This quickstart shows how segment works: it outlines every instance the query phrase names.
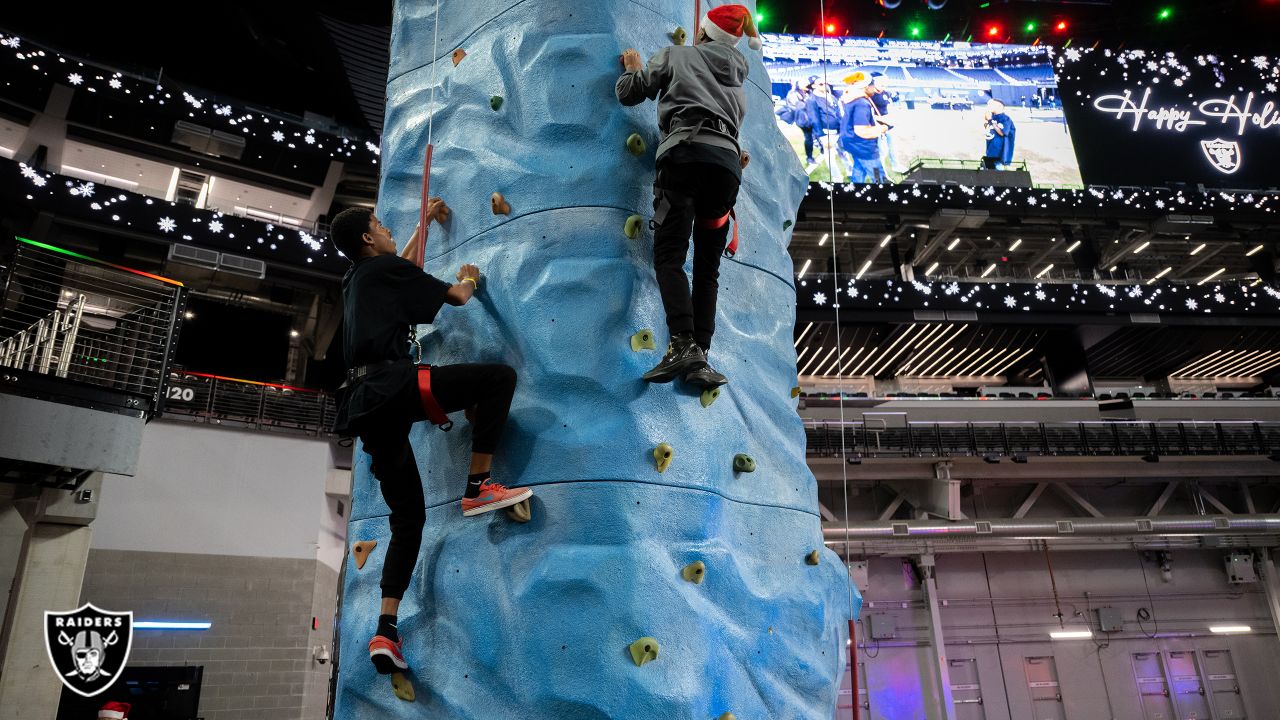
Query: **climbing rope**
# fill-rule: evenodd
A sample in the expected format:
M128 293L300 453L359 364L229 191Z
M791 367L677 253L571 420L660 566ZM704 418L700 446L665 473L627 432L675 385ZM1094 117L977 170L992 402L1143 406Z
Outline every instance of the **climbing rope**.
M425 249L429 226L427 211L429 200L430 174L433 152L433 139L434 101L436 86L436 67L439 59L438 52L440 0L436 0L433 37L430 89L428 109L428 132L424 160L419 222L420 241L416 253L415 262L420 269L425 267ZM417 336L417 326L410 326L409 341L413 348L413 359L416 364L420 364L422 359L422 348Z
M851 570L850 549L849 490L848 485L847 462L841 462L845 533L844 556L849 602L849 653L851 684L853 692L853 718L860 718L860 705L858 697L858 681L857 646L855 642L854 593ZM830 185L829 196L829 212L832 259L833 308L835 315L835 343L836 355L840 356L841 337L837 237L834 216L834 200L835 176L833 169L831 139L824 135L824 149ZM841 457L845 457L845 431L844 385L837 358L837 376L840 380L837 387L840 423ZM826 45L826 32L820 32L823 79L829 92L828 68L829 64ZM825 31L826 26L825 9L825 0L820 0L820 30Z

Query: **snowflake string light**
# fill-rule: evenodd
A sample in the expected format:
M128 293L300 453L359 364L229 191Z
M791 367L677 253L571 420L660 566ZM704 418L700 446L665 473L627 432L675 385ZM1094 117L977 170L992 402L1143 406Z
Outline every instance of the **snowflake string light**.
M1220 304L1225 302L1227 297L1222 293L1216 293L1214 296L1215 301Z
M84 81L83 77L78 73L72 73L68 74L68 81L71 85L76 86L81 85Z
M1252 59L1252 63L1258 70L1265 70L1271 65L1267 57L1259 54Z
M223 225L221 221L215 219L208 223L208 227L210 231L216 234L221 233L223 229Z
M120 89L122 85L121 81L117 78L112 77L108 82L109 87L113 89Z
M1036 299L1040 301L1044 301L1047 297L1045 292L1042 290L1036 290L1035 295Z
M813 301L815 304L820 306L825 305L827 298L824 292L816 292L813 297Z
M1185 302L1186 307L1190 310L1194 311L1198 309L1198 304L1196 300L1192 298L1188 298Z
M309 134L304 135L303 139L305 143L310 144L315 144L316 140L313 134L307 133Z
M944 287L944 291L946 295L954 295L959 293L961 288L957 282L953 282Z
M279 130L274 130L271 134L272 139L276 142L284 142L285 136L283 132Z
M1003 301L1006 307L1011 308L1011 309L1016 307L1017 303L1016 299L1012 296L1005 296Z
M84 182L70 190L71 194L75 196L86 197L92 197L95 190L95 185L91 182Z
M217 115L226 117L231 115L232 111L232 107L229 105L222 105L220 106L215 106L214 110Z
M163 232L168 233L174 231L176 228L176 220L166 216L159 219L158 223L159 229Z

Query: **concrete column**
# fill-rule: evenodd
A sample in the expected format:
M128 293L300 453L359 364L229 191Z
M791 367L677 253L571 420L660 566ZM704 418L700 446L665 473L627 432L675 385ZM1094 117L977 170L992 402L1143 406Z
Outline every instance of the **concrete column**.
M45 169L55 172L61 172L63 153L66 137L66 117L74 92L72 88L64 85L54 85L52 89L44 111L35 115L29 124L26 134L15 155L16 160L25 161L42 145L48 148Z
M1260 560L1259 564L1262 572L1262 581L1269 611L1278 639L1280 639L1280 578L1277 574L1276 566L1268 549L1260 549Z
M56 720L62 684L50 662L44 639L44 611L49 610L65 611L78 607L92 532L89 526L36 522L25 536L6 624L6 637L0 660L0 720Z
M328 214L338 186L344 174L344 163L333 159L329 165L323 185L313 190L311 194L306 215L307 219L313 221L321 214Z
M920 565L924 578L924 589L929 611L929 633L930 641L935 657L935 680L938 690L936 697L937 705L934 709L939 720L956 720L944 634L942 626L935 574L935 557L931 554L920 556Z

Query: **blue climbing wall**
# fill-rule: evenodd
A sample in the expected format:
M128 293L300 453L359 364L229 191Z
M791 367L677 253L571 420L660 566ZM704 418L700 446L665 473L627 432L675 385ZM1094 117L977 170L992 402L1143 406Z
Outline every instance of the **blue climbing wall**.
M532 522L518 525L500 512L464 520L457 504L464 487L470 432L462 417L451 434L420 425L412 435L425 486L427 521L419 563L399 616L417 701L401 702L365 658L378 611L381 566L388 540L387 512L365 454L358 452L349 539L379 541L365 568L346 567L336 718L707 719L732 711L741 720L832 717L846 657L847 620L861 605L837 556L822 543L815 479L804 464L804 432L795 410L794 293L787 232L807 180L774 122L768 80L757 53L740 44L751 65L743 145L752 155L737 209L743 248L722 265L720 311L711 360L732 382L709 408L683 384L647 385L639 376L657 362L668 338L651 263L651 232L629 241L622 231L628 215L651 215L656 109L653 103L625 109L613 97L621 49L636 46L646 57L666 45L675 26L693 27L692 1L467 0L440 1L439 47L433 54L436 1L395 3L379 215L403 242L416 222L433 73L435 89L433 194L443 195L454 211L449 224L431 229L425 269L448 279L464 261L478 264L484 275L481 291L466 308L446 308L426 332L425 353L431 363L491 361L512 364L520 378L506 435L495 459L495 480L536 487ZM644 635L662 644L659 659L637 668L627 646ZM665 474L656 472L651 450L662 441L675 447L674 461ZM657 350L632 352L628 338L645 327L655 330ZM698 559L706 564L705 583L685 582L680 569ZM649 151L638 158L626 152L625 139L635 131L647 139ZM756 459L755 473L735 474L731 463L738 452ZM513 208L509 217L490 212L490 193L501 192ZM449 56L458 47L468 54L456 67ZM815 548L823 551L818 566L804 561Z

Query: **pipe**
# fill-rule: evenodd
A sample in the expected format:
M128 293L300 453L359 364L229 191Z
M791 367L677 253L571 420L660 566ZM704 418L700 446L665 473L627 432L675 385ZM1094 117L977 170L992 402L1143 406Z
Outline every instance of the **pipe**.
M849 653L851 680L852 700L853 705L852 720L860 720L861 703L859 693L859 671L857 661L856 620L851 618L848 622L849 636Z
M1177 516L1113 518L1014 519L969 520L954 522L936 520L882 521L852 523L847 526L838 522L823 523L824 540L835 542L878 539L919 538L935 539L1000 537L1036 538L1108 537L1133 535L1155 537L1184 536L1210 536L1252 534L1280 534L1280 513L1236 516Z

